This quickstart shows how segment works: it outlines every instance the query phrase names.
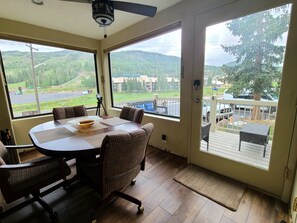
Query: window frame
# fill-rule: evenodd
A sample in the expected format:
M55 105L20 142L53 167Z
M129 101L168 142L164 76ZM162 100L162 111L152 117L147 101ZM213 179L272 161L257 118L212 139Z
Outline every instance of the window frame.
M63 49L81 52L85 53L89 53L93 54L94 66L96 85L96 94L100 93L99 89L99 85L97 58L98 55L96 50L89 50L75 47L63 46L60 44L54 45L56 44L49 44L45 42L41 42L37 41L36 42L27 40L28 39L22 39L4 38L0 35L0 40L5 40L18 42L23 43L28 43L41 45L49 47L63 48ZM5 73L5 69L1 49L0 51L0 60L3 76L3 80L5 87L6 97L8 104L11 117L12 121L13 120L36 117L46 116L52 114L52 112L47 112L39 114L20 116L15 117L14 114L12 105L11 100L9 95L9 91L8 87L7 78ZM90 107L86 107L87 110L97 108L97 105Z

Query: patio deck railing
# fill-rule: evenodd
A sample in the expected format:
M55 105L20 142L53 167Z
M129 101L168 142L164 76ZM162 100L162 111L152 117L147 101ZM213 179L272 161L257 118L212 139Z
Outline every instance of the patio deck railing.
M202 117L203 121L211 123L211 128L209 144L209 148L207 151L207 143L201 140L201 151L202 151L233 160L263 169L267 170L269 167L271 148L277 109L277 102L265 101L260 101L237 99L230 100L218 99L215 97L202 99ZM239 132L242 127L249 123L258 123L265 124L270 126L270 139L267 146L265 158L263 156L263 147L264 146L250 143L243 143L240 152L239 149ZM154 100L155 106L162 106L166 107L167 115L179 117L180 115L180 103L179 99L170 98L159 98ZM121 107L124 105L137 105L142 104L138 101L130 101L117 106ZM256 114L255 110L258 111Z
M238 133L242 127L248 123L254 123L265 124L269 125L272 131L269 133L272 137L275 123L278 102L274 101L264 101L244 100L234 99L230 100L211 98L213 99L205 99L210 105L210 116L209 120L204 120L211 123L212 125L211 131L219 130L234 133ZM226 117L222 119L218 119L216 113L216 109L222 108L228 106L232 106L233 114Z
M215 97L202 99L208 105L203 108L202 117L203 121L211 123L211 131L219 130L232 133L237 134L244 125L248 123L260 123L269 125L271 128L270 135L273 135L274 126L276 117L278 102L274 101L257 101L253 100L233 99L232 100L218 99ZM156 98L150 101L154 102L156 106L167 107L166 112L161 112L156 110L155 112L147 111L148 112L177 117L180 117L180 102L179 98ZM118 103L117 106L121 107L125 105L131 105L141 103L138 101L130 101L122 103ZM232 112L229 112L230 107L232 108ZM258 111L255 114L255 108ZM222 111L228 111L228 112L222 113ZM209 112L209 116L207 115Z

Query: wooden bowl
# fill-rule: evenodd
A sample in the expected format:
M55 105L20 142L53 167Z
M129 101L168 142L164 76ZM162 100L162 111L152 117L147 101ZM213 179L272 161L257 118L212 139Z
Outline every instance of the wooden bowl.
M85 129L90 127L96 122L93 120L83 120L78 122L79 127Z

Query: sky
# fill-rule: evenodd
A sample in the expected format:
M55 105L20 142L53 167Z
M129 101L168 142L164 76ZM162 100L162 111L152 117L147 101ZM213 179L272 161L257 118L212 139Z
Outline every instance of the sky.
M140 50L144 51L160 53L166 55L181 57L181 29L147 40L137 44L133 44L132 46L128 46L116 51L129 50ZM235 59L222 54L225 54L220 48L215 45L217 41L224 38L225 33L222 29L222 25L207 30L207 35L211 37L209 42L206 43L206 64L210 65L222 65L223 63L227 63ZM1 51L7 51L16 50L20 51L29 52L29 47L27 47L25 43L14 41L0 40L0 47ZM40 53L41 52L51 52L61 50L65 49L44 46L42 45L33 44L33 47L38 49ZM220 34L218 37L218 33Z
M25 52L29 52L29 47L25 45L27 44L25 43L24 43L16 41L2 40L0 38L0 50L3 51L16 51L14 50ZM32 44L32 46L42 52L52 52L61 50L65 50L66 49L53 47L43 46L45 45Z
M206 32L206 43L205 60L207 65L214 65L219 66L223 64L231 62L235 60L234 57L230 56L229 54L225 53L220 44L238 44L238 39L233 37L230 33L226 26L227 21L213 26L207 27ZM155 52L167 55L181 57L181 28L179 30L157 37L142 42L138 44L134 44L131 46L124 47L116 51L131 50L140 50L144 51Z
M139 50L159 53L170 56L174 56L181 57L181 29L178 29L178 30L156 37L128 46L122 48L117 50L117 51L130 50Z
M206 28L205 53L205 64L208 65L220 66L227 63L235 61L235 57L225 52L221 46L222 45L226 45L228 46L233 45L237 45L239 42L239 38L232 36L226 25L227 25L228 22L224 22L217 24L213 25Z

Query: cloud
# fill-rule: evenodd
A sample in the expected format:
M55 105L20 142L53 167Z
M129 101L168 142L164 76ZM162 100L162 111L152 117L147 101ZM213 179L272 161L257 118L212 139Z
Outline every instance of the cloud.
M26 43L16 41L4 40L0 40L0 50L3 51L16 51L29 52L29 47L25 45L28 43ZM52 52L64 50L63 48L59 48L46 46L42 45L34 44L31 45L40 52Z
M222 45L228 45L226 46L234 45L238 44L239 39L231 34L227 27L227 23L230 21L226 21L226 22L221 23L210 26L206 28L205 52L205 64L208 65L220 66L227 63L234 61L235 59L233 56L227 53L223 50Z
M166 34L143 41L129 46L127 46L117 50L116 51L136 50L140 50L142 51L160 53L166 55L181 57L181 29L174 31Z

